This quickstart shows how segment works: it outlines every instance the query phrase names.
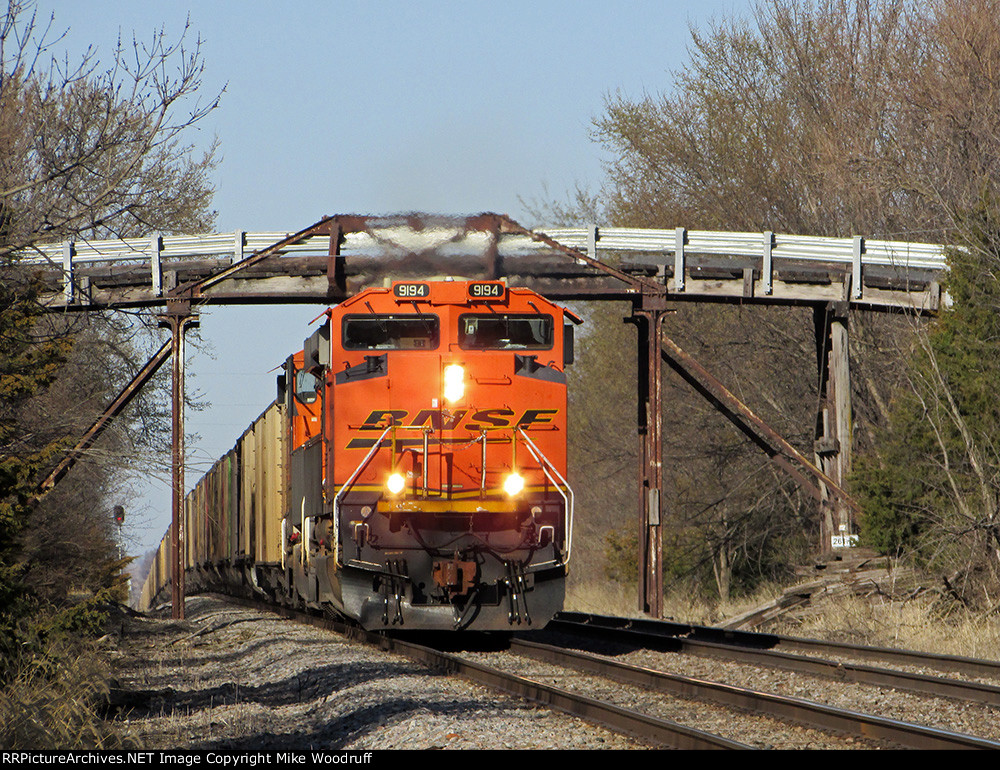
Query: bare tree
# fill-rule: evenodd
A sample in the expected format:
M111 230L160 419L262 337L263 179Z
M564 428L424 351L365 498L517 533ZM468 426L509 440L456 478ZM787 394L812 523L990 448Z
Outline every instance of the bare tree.
M749 230L844 236L849 235L952 242L968 232L967 213L1000 193L1000 2L996 0L760 0L747 19L728 19L693 32L689 59L664 92L637 97L612 93L594 124L594 136L611 154L600 204L613 224L632 226ZM785 538L803 523L807 502L778 493L750 446L734 446L731 429L681 388L670 386L666 408L667 465L674 485L672 526L697 527L708 550L714 550L717 585L724 594L742 547L755 527ZM689 303L668 320L669 333L804 451L811 454L810 408L817 405L816 353L810 319L794 312L695 307ZM867 448L876 444L905 380L895 351L906 348L913 332L904 319L852 316L852 372L858 432ZM993 472L972 460L983 455L990 443L972 434L962 465L978 482L975 502L963 486L963 504L980 514L993 508L995 493L985 491ZM764 499L773 512L785 505L783 516L752 519ZM1000 274L996 261L982 261L983 279ZM941 418L962 414L962 406L941 410ZM578 195L579 202L592 210L594 202ZM952 418L949 440L959 426ZM706 563L704 554L687 562Z
M30 276L18 268L17 255L41 241L138 235L149 231L202 232L213 223L211 173L216 162L214 143L201 153L190 140L192 131L217 104L218 96L200 97L204 68L200 42L186 43L187 28L175 43L161 29L147 41L121 42L106 59L91 49L76 58L54 54L63 41L52 20L42 23L29 2L10 0L0 24L0 441L0 643L10 643L19 605L7 598L24 595L23 585L33 584L35 597L58 606L75 585L95 592L105 579L93 566L116 556L110 510L134 455L149 454L148 438L158 439L159 406L155 395L105 436L53 495L32 511L26 503L42 469L98 414L142 356L142 319L42 315Z
M995 160L1000 149L1000 85L996 76L1000 55L1000 4L995 0L936 0L916 4L895 0L763 0L754 6L752 21L726 19L703 32L692 30L691 61L676 75L673 90L635 100L619 93L608 98L604 115L595 121L595 136L612 151L606 197L617 219L638 224L670 216L696 227L719 227L837 235L860 233L890 237L915 233L944 239L956 224L957 213L973 209L984 184L995 185L1000 173Z
M213 192L209 176L216 162L214 142L200 157L187 139L191 130L218 104L218 95L204 101L200 95L204 70L200 38L187 47L184 33L177 42L169 41L164 30L154 33L148 42L120 43L103 62L92 49L76 60L50 54L61 38L53 34L54 20L42 25L28 2L10 0L0 24L0 202L6 226L0 257L9 255L39 241L82 237L122 237L152 230L172 232L202 231L210 227L215 215L208 207Z

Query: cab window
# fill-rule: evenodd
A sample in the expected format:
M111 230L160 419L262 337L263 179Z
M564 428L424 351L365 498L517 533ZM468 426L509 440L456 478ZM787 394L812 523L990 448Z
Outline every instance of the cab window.
M438 317L433 315L365 315L363 316L348 316L343 319L342 328L343 348L349 350L433 349L438 347L440 335Z
M306 370L298 370L295 374L295 397L300 403L307 404L315 402L317 398L318 389L320 382L318 378L312 373Z
M459 317L459 344L462 349L547 349L553 346L553 318L547 315L527 314L522 315L510 314L466 314Z

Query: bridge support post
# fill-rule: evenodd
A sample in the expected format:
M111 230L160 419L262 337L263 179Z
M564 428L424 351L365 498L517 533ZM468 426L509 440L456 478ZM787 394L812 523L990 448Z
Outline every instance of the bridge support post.
M639 610L656 618L663 617L663 588L662 535L661 523L663 474L662 426L663 422L662 399L663 390L661 349L663 342L662 322L666 314L665 297L644 296L641 308L634 309L630 321L638 326L638 432L640 440L639 503L642 519L639 549Z
M814 449L817 466L835 483L844 488L851 470L853 429L849 354L848 347L848 302L831 302L814 310L820 392L820 405L816 420ZM840 496L832 495L826 484L821 483L822 501L821 548L825 551L851 546L855 525L850 508Z
M184 442L184 391L185 335L187 330L198 326L197 314L192 314L189 301L167 301L167 312L159 317L160 328L169 328L171 333L172 383L172 447L171 458L172 496L171 557L173 569L172 594L172 618L184 619L184 597L185 593L184 578L185 569L184 544L185 537L182 507L185 487L184 472L185 447Z

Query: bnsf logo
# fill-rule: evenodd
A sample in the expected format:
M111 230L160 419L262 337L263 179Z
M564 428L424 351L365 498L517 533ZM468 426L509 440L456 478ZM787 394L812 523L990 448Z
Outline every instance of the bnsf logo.
M440 410L432 409L421 410L414 415L412 421L408 421L409 412L405 410L373 410L358 429L364 431L383 431L392 424L410 426L422 426L429 425L436 431L462 428L473 431L512 427L524 428L551 423L560 410L554 409L529 409L524 411L519 418L515 419L517 413L509 409L493 409L477 410L470 415L471 410L461 409L444 416ZM462 422L468 417L468 422Z

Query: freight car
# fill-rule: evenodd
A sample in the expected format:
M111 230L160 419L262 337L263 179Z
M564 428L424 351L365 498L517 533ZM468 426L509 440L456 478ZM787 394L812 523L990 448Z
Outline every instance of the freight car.
M566 366L573 360L573 326L580 318L529 290L494 281L397 281L387 288L366 290L325 312L323 323L284 364L276 399L186 497L185 579L188 588L254 593L282 603L334 611L360 622L366 628L505 630L520 623L542 625L562 606L572 537L573 493L566 480L567 424ZM143 590L147 606L170 591L169 530Z

